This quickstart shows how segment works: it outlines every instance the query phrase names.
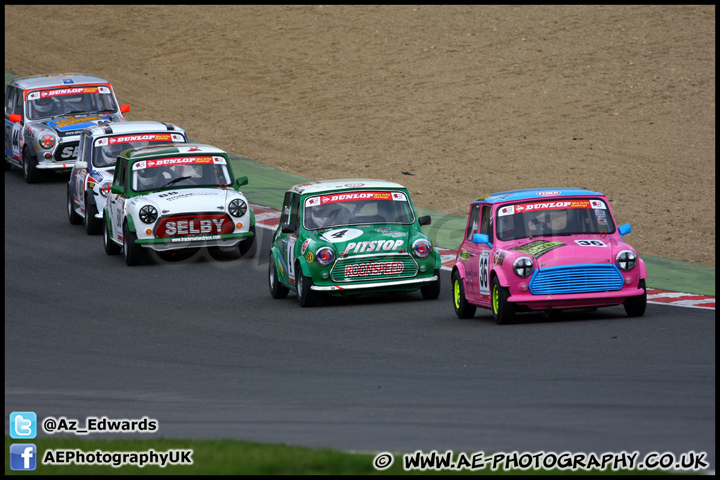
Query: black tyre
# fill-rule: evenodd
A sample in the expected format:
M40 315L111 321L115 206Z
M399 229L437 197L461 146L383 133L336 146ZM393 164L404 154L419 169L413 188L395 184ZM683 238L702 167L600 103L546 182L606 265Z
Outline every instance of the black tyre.
M88 202L88 198L86 195L85 207L86 205L85 216L83 220L85 229L88 235L96 235L101 233L102 225L102 219L95 218L97 213L98 213L97 206L94 202ZM90 192L89 195L93 195Z
M103 230L103 241L105 250L107 255L115 255L120 254L121 246L114 242L111 238L107 221L103 218L102 222L104 227Z
M423 298L427 300L433 300L438 298L440 294L441 290L440 269L434 271L435 276L437 276L437 280L431 283L425 285L420 289Z
M67 186L67 214L70 224L77 225L83 222L82 217L76 213L75 208L74 202L70 186Z
M493 315L495 320L498 325L503 325L512 323L515 315L515 306L507 301L509 297L509 292L507 288L501 286L496 276L494 277L492 282L491 291L491 296Z
M269 284L270 293L273 298L277 299L281 299L286 298L289 292L289 289L280 284L277 274L277 271L274 257L272 253L270 253L269 260L268 274Z
M462 319L466 319L474 317L477 307L468 303L466 299L462 280L459 273L455 271L452 276L453 298L453 304L454 310L458 318Z
M316 305L318 298L318 293L310 288L313 285L312 278L304 276L298 264L296 267L297 296L301 307L312 307Z
M643 316L645 312L647 303L647 295L646 288L645 279L641 279L639 283L638 287L643 289L643 294L635 297L631 297L625 300L623 303L624 308L628 316L632 317L636 317Z
M253 233L252 237L249 237L240 242L239 247L239 253L242 258L254 258L257 252L256 230L255 226L251 226L249 230Z
M143 247L140 245L135 243L137 236L135 232L130 231L126 222L123 227L123 248L125 261L128 266L134 266L140 264L144 256Z
M12 164L6 159L4 163L5 165L5 171L9 171L12 167Z
M39 179L40 173L37 169L37 160L34 156L30 155L28 150L24 148L23 153L23 172L25 179L26 183L36 183Z

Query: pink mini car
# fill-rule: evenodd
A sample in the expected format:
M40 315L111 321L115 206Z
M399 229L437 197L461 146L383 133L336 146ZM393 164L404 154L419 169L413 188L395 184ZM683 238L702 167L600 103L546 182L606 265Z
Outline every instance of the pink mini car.
M480 198L471 204L464 240L459 248L452 274L454 311L459 318L473 318L477 307L492 309L497 324L511 323L516 312L576 309L592 309L623 304L628 316L642 316L646 308L645 265L633 248L621 238L632 231L629 224L616 226L607 198L602 193L578 189L529 189L497 193Z

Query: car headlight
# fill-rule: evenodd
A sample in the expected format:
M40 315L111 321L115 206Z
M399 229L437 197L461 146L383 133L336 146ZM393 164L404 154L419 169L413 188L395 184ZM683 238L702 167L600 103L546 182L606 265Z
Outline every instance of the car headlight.
M627 271L632 270L635 266L637 262L637 258L636 254L632 251L628 250L622 250L616 257L616 263L621 270Z
M110 182L106 182L101 185L99 189L102 196L107 197L111 190L111 184Z
M531 259L525 256L521 256L516 259L513 263L513 270L517 276L525 278L531 275L534 267Z
M324 246L319 248L316 252L316 258L319 264L325 266L333 262L335 258L335 253L331 247Z
M55 147L57 141L57 137L52 133L41 133L38 138L38 146L43 149L51 149Z
M424 239L419 239L414 241L412 245L412 250L415 255L420 258L425 258L431 253L432 249L432 244L428 240Z
M151 224L157 220L158 213L155 207L151 205L145 205L140 209L139 213L139 217L141 221L147 224Z
M247 204L241 199L233 199L228 206L228 210L231 215L235 217L242 217L247 211Z

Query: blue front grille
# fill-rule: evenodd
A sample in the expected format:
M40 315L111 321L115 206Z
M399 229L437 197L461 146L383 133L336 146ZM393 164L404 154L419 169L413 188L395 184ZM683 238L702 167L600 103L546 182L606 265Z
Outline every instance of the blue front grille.
M547 268L535 271L529 285L530 293L537 295L584 293L621 290L623 283L623 278L617 266L613 265L607 265L587 264Z

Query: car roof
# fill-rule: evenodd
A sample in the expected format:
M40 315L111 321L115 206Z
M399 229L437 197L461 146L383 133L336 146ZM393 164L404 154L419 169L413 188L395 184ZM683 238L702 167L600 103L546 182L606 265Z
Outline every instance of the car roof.
M475 202L493 203L519 201L520 200L544 200L567 196L605 196L600 192L574 188L537 188L531 189L514 190L495 193L478 198Z
M132 162L138 160L144 160L149 158L160 157L171 155L228 155L225 151L213 146L202 144L193 143L183 144L177 144L167 143L169 144L152 145L130 149L124 152L118 159L125 158Z
M336 179L334 180L327 180L304 183L295 185L288 190L295 193L306 194L310 194L359 188L364 189L405 189L405 187L397 183L389 181L372 179Z
M127 134L150 132L168 132L185 133L185 130L173 124L169 123L153 121L124 121L120 122L111 122L94 125L85 129L90 135L95 136Z
M18 78L11 81L11 83L25 90L32 89L50 87L67 87L75 85L92 84L109 84L108 81L93 75L77 73L69 73L65 74L56 74L40 75Z

